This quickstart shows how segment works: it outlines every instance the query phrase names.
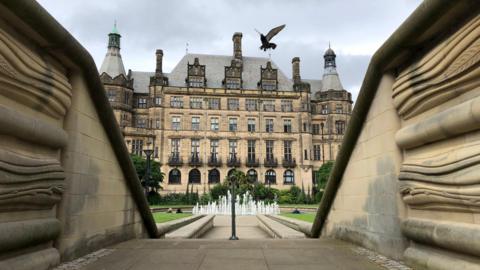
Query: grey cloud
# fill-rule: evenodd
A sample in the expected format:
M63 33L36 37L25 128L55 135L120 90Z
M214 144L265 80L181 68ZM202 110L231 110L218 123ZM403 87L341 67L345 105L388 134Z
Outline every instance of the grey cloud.
M334 49L337 53L338 68L344 87L356 93L361 84L370 56L413 10L421 0L341 0L335 1L319 0L258 0L211 0L207 1L187 0L180 1L124 0L85 0L81 1L47 0L38 1L89 50L99 66L106 52L107 35L116 19L122 38L122 54L126 69L141 70L154 70L154 53L157 48L163 49L165 54L165 71L171 70L185 53L185 43L189 42L189 51L194 53L225 54L232 54L231 35L237 31L244 32L243 43L244 56L269 56L258 50L259 42L255 29L266 32L272 27L285 23L287 27L274 40L280 46L270 54L272 58L289 77L291 73L291 58L298 55L302 60L302 77L307 78L320 79L323 71L323 53L331 40Z

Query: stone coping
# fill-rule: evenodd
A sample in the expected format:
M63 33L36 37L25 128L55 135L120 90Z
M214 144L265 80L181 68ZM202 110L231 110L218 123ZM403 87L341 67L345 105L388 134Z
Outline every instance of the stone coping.
M170 232L178 229L191 223L196 221L201 218L205 216L206 215L195 215L187 217L186 217L162 223L157 223L157 229L159 237L164 237L165 235L166 234Z
M178 239L193 238L197 238L201 237L204 233L213 228L213 222L215 215L207 215L193 222L174 231L165 235L165 238L170 239Z
M282 216L278 215L266 215L267 217L279 222L286 226L287 226L295 230L305 234L307 237L311 237L311 233L312 223L307 222L292 218Z
M268 234L274 238L289 239L299 239L306 238L304 234L296 230L286 226L285 225L270 218L264 215L258 215L256 216L259 221L259 226L268 233Z

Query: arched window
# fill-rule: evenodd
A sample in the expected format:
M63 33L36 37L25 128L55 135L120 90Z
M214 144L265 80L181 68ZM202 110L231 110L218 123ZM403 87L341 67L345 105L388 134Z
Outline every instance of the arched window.
M258 176L257 172L253 169L251 169L247 171L247 179L250 183L254 183L258 181Z
M220 183L220 173L217 169L213 169L209 171L208 176L208 182L209 184L213 184Z
M188 183L193 184L200 184L201 182L201 175L199 170L197 169L192 169L189 173Z
M230 177L231 175L235 170L236 169L232 169L228 171L227 176Z
M291 170L286 170L284 173L283 177L284 179L284 184L294 184L294 172Z
M181 184L181 172L177 169L173 169L169 172L169 176L168 180L169 184Z
M265 184L276 184L276 175L275 171L270 169L271 170L266 171L265 176Z

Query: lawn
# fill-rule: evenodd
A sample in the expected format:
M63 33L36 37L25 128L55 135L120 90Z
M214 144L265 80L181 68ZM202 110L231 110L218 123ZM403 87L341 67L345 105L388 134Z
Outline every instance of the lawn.
M282 208L298 208L313 209L317 209L319 205L317 204L280 204L279 207Z
M190 216L193 214L189 213L171 213L161 212L157 212L152 214L156 223L162 223Z
M313 222L315 218L316 213L303 213L299 214L285 213L286 212L279 214L281 215L290 218L292 218L308 222L313 223Z

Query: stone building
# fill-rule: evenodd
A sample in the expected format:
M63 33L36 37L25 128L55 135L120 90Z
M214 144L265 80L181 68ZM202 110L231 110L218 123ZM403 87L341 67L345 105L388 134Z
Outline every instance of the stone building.
M209 184L220 183L233 168L243 170L252 181L258 181L281 189L296 184L312 188L314 173L325 161L334 160L341 144L345 128L350 118L352 101L350 93L343 88L336 70L336 55L330 47L325 53L325 70L322 80L306 80L301 78L299 57L292 58L292 79L290 79L268 58L242 56L242 33L233 33L233 55L186 54L169 74L162 70L163 50L156 50L156 71L152 72L125 71L120 53L120 35L115 27L109 35L108 51L99 73L130 152L139 155L147 148L154 150L153 156L161 165L161 170L165 173L164 192L184 192L188 183L196 184L199 191L207 190Z

